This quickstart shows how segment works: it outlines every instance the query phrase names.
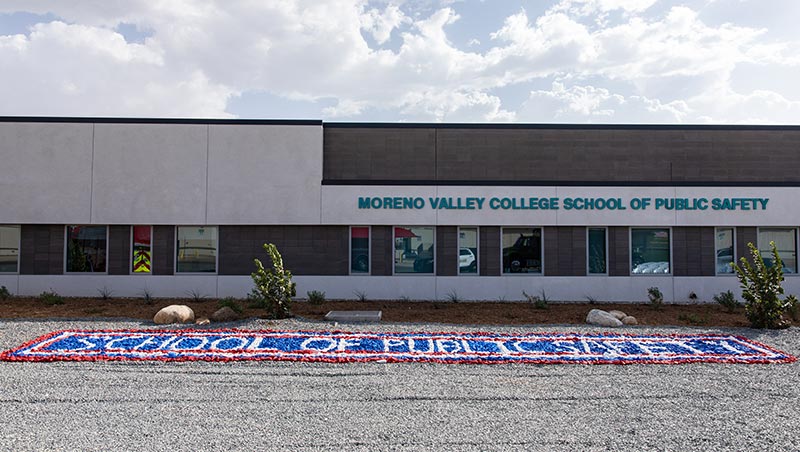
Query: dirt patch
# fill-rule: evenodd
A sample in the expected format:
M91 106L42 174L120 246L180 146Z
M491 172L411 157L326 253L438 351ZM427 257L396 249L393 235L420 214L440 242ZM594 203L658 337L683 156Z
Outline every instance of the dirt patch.
M292 311L297 315L314 319L322 319L327 312L333 310L382 310L384 321L393 322L505 325L538 324L583 324L589 310L596 308L608 311L616 309L636 317L640 324L652 326L677 325L686 326L745 327L749 325L741 307L734 313L727 313L724 308L716 304L666 305L657 310L646 304L588 303L551 303L544 309L537 309L532 304L517 302L423 302L399 301L327 301L316 306L304 301L294 302ZM208 317L220 307L218 299L195 300L189 299L154 299L150 305L140 298L115 298L107 300L95 298L64 298L63 304L49 305L35 297L14 297L0 303L0 318L130 318L151 321L158 309L171 304L185 304L193 309L197 317ZM266 313L263 309L247 306L246 300L238 300L237 305L242 307L242 318L264 317Z

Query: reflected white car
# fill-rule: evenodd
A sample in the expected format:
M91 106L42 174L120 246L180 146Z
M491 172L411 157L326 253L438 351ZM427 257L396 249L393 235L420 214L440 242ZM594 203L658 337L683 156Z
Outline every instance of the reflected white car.
M669 262L645 262L636 266L632 271L633 274L665 274L669 273Z
M475 256L471 249L467 248L460 248L459 257L459 268L468 268L474 265L476 261Z

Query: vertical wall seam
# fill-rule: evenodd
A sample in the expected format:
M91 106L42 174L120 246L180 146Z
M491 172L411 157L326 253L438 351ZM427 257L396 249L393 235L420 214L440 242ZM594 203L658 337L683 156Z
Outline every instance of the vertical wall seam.
M94 173L95 144L95 130L96 124L92 123L91 153L90 184L90 199L89 224L94 224L93 211L94 198L93 191L93 184L95 176Z
M206 153L207 151L206 160L206 175L205 184L206 182L205 191L205 209L204 224L208 226L208 211L209 207L208 205L209 183L209 176L210 168L209 170L210 154L210 124L206 124Z

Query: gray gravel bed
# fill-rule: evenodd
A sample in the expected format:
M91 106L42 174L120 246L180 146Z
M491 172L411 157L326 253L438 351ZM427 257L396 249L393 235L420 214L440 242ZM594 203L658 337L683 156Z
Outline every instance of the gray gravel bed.
M668 365L522 365L354 364L261 362L214 363L110 362L0 363L0 408L2 416L0 450L558 450L800 450L800 364L746 365L708 364ZM363 331L414 331L581 332L606 330L587 326L469 327L450 325L400 324L339 325L297 319L274 322L256 320L222 325L245 329L332 329ZM140 321L28 321L0 321L0 349L12 348L41 335L60 329L155 328ZM632 327L623 331L635 333L662 333L721 332L744 336L800 356L800 329L769 331L742 329Z

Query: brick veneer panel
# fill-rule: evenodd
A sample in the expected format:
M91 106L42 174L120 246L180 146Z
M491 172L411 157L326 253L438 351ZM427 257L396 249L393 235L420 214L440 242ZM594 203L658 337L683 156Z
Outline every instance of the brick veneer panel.
M154 275L174 275L175 248L175 226L153 226L153 233L152 267Z
M440 276L454 276L458 275L458 261L459 257L458 236L458 228L455 226L439 226L436 230L436 274Z
M250 275L254 269L253 260L258 257L265 266L271 265L269 257L263 247L263 243L272 243L276 245L284 261L284 267L296 275L349 275L349 228L345 226L219 226L219 266L218 273L222 275Z
M481 276L500 276L501 272L501 252L500 227L480 227L479 263Z
M124 226L115 225L109 227L108 235L109 239L108 248L108 273L115 275L126 275L130 273L131 261L131 252L130 248L131 240L131 226Z
M374 226L370 229L372 234L371 241L371 250L372 254L371 263L371 275L378 276L387 276L392 274L393 262L393 249L394 251L392 228L391 226Z
M571 226L561 226L557 227L544 227L545 252L544 261L545 276L586 276L586 227Z
M64 273L65 225L21 225L20 274L55 275Z
M630 276L630 261L629 238L629 227L609 227L608 230L609 276Z
M748 261L752 262L751 254L747 245L748 243L752 243L758 247L757 238L757 227L737 227L735 232L736 236L736 256L735 256L737 263L741 257L745 257Z

